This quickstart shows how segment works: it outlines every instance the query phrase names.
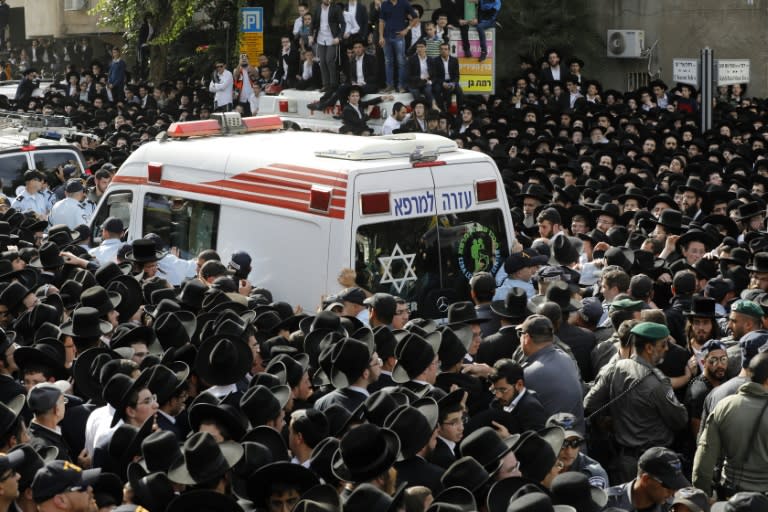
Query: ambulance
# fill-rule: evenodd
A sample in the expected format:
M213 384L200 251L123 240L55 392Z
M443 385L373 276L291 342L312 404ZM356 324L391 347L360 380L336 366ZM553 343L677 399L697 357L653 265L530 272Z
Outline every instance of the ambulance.
M322 297L339 292L338 275L343 268L354 268L361 287L399 296L406 300L415 316L443 318L451 302L469 299L468 279L477 271L497 272L514 242L513 223L499 172L493 160L483 153L458 149L453 140L425 133L369 137L283 130L279 116L241 118L235 113L226 113L209 120L173 123L161 139L141 146L123 163L99 204L90 225L97 244L101 225L109 215L123 219L130 241L153 231L170 247L177 247L183 258L194 258L203 249L214 248L226 264L234 251L243 250L252 255L251 283L270 290L275 299L301 305L307 311L315 311Z

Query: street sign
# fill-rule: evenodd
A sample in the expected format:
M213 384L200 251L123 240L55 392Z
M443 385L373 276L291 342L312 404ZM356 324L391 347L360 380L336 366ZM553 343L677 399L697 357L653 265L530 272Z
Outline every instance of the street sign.
M451 49L451 55L459 59L460 86L465 94L495 94L495 62L496 56L495 29L489 29L485 31L487 47L487 59L479 63L480 48L478 32L471 26L468 36L470 47L470 55L465 55L461 42L461 35L458 29L449 29L449 37Z
M258 63L258 56L264 53L264 16L262 7L249 7L240 9L240 52L248 55L249 62L254 63Z
M673 81L679 83L690 84L698 87L699 81L698 59L673 59Z
M750 80L750 59L718 59L716 62L716 80L718 86L725 85L729 85L739 83L748 83Z

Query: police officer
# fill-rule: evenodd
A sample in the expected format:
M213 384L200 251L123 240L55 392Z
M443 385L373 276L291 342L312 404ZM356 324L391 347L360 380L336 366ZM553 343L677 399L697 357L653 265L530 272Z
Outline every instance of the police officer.
M18 211L24 211L31 210L47 219L49 211L45 197L41 192L43 181L43 177L42 173L36 170L29 170L24 173L24 188L20 193L13 201L11 206Z
M609 486L609 479L607 473L600 463L583 453L581 449L585 442L584 436L573 428L577 420L574 415L569 413L559 413L550 417L546 423L546 428L558 426L565 430L565 438L557 460L563 464L562 472L579 472L587 476L590 486L606 490Z
M70 229L74 229L78 225L87 223L87 215L85 203L83 201L85 194L84 187L82 181L77 178L73 178L66 183L65 190L66 197L56 203L50 213L49 220L49 225L66 224Z
M612 420L613 430L618 452L618 463L608 468L612 481L625 482L631 479L636 473L638 457L647 449L654 446L671 446L675 432L687 426L688 416L685 406L677 400L670 381L656 366L662 362L668 349L669 330L665 325L649 322L641 322L630 330L635 351L631 358L617 361L614 365L605 367L592 388L584 399L585 412L593 412L607 405Z

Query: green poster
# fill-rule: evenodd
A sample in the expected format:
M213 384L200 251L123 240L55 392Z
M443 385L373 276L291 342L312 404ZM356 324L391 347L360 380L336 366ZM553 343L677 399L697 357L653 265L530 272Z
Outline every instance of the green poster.
M464 0L464 4L465 20L471 20L477 17L477 5L476 1L468 0Z

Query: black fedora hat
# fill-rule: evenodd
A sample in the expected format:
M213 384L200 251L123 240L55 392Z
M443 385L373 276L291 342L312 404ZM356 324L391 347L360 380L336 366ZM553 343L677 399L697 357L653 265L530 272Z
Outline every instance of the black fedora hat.
M16 423L26 403L26 397L21 393L6 403L0 402L0 436L4 436Z
M121 323L115 329L109 346L114 349L130 347L133 343L142 343L146 344L150 352L156 354L161 352L160 348L156 342L156 337L154 331L149 327L137 325L130 323Z
M490 427L482 427L470 434L462 440L459 446L461 456L472 456L490 473L496 472L499 467L500 460L512 450L515 444L519 440L520 435L513 435L503 440L501 440L495 430Z
M106 287L116 278L122 276L130 274L130 264L124 265L119 265L114 262L108 262L97 269L94 274L95 279L101 286Z
M251 442L258 443L267 447L271 453L273 461L289 461L290 457L286 443L280 432L271 427L261 425L256 427L248 431L241 440L242 443Z
M0 293L0 303L4 304L10 311L14 311L20 308L24 299L29 295L33 293L30 289L26 288L22 283L15 281L7 285Z
M111 424L113 428L120 420L124 420L125 416L125 409L129 404L132 394L148 387L150 373L146 369L135 380L123 374L116 374L111 377L104 388L104 395L105 401L115 409Z
M125 256L125 260L133 263L140 264L158 261L167 255L167 251L158 250L154 241L147 239L137 239L132 242L131 247L127 252Z
M470 330L469 343L465 343L449 326L442 326L439 330L442 336L440 347L438 351L438 357L441 364L442 368L449 368L463 361L467 353L472 338ZM466 326L461 329L468 329Z
M180 305L184 308L195 313L199 311L202 307L203 298L208 287L198 279L190 279L182 284L182 285L177 298Z
M384 473L394 464L400 452L400 440L395 432L372 424L365 424L347 432L341 440L338 449L333 456L332 463L332 471L340 480L355 483L366 482Z
M689 310L682 312L685 316L693 318L697 317L702 318L717 318L718 316L715 309L716 304L716 300L708 297L694 296Z
M95 286L83 291L81 295L81 304L84 306L92 307L98 310L100 315L103 316L114 310L121 300L121 297L119 293L112 291L108 291L101 286Z
M327 483L316 486L303 493L300 500L295 506L293 512L341 512L341 499L335 488Z
M122 476L122 480L126 478L128 465L134 457L140 455L142 442L152 431L154 418L147 417L140 428L131 424L125 423L119 425L110 438L107 448L108 459L104 462L103 471L115 473Z
M452 487L444 488L441 492L434 497L434 501L427 510L427 512L473 512L477 510L477 504L474 495L470 490L463 486L454 486Z
M416 401L414 404L401 406L396 409L385 419L384 427L396 433L400 441L400 458L405 459L410 458L425 447L430 440L438 422L439 410L437 403L432 398L425 398Z
M189 410L189 423L193 431L198 431L202 423L206 420L212 419L217 423L225 426L230 435L232 440L238 441L245 435L248 425L248 421L239 408L233 406L222 402L215 404L200 402L192 405Z
M580 512L599 512L603 510L607 503L608 497L605 491L599 488L592 486L588 478L585 474L575 471L569 471L557 475L552 482L551 487L551 492L554 499L557 503L564 505L570 505Z
M36 289L38 278L38 272L36 269L28 267L20 270L13 270L13 263L7 259L0 259L0 282L10 282L14 280L17 280L27 288L31 290Z
M163 349L167 350L171 347L180 347L191 342L197 327L197 319L192 311L169 311L156 318L152 325L158 340Z
M337 476L332 472L332 463L333 457L339 446L339 441L337 437L327 437L318 443L312 451L309 461L309 467L328 484L337 486L341 483Z
M553 507L552 502L549 496L549 491L539 484L525 477L511 477L495 482L491 487L486 498L486 508L488 512L507 512L508 510L537 512L541 511L556 512L574 510L570 507L557 509ZM537 499L529 500L527 496L531 496Z
M171 481L185 485L194 485L211 481L222 476L233 467L243 457L243 447L236 442L228 441L217 443L214 437L209 432L198 432L191 435L184 444L181 458L172 463L168 471L168 476Z
M101 370L104 364L111 360L121 358L118 354L109 348L103 347L93 347L79 354L73 363L72 371L77 392L96 403L102 403L103 398L102 393L102 385L99 379Z
M157 396L158 405L162 405L169 401L185 385L190 372L189 367L184 362L173 362L171 368L162 364L158 364L149 369L149 386Z
M348 337L340 340L333 345L331 355L331 365L329 377L334 387L338 389L348 387L358 380L363 373L370 365L370 361L373 350L372 346L353 338Z
M718 276L719 270L718 260L714 258L701 258L689 267L696 275L698 279L705 279L708 281Z
M53 269L64 265L65 261L60 255L60 249L54 242L46 242L40 247L38 256L32 259L29 263L30 266L45 269Z
M445 488L460 485L474 492L481 488L490 481L491 475L474 457L468 456L463 456L455 461L446 469L441 478L441 482Z
M557 281L551 282L544 297L545 301L553 302L559 305L562 312L567 313L578 311L581 306L578 300L572 298L572 293L568 284L564 281L559 280ZM540 307L541 303L531 302Z
M392 378L395 383L404 383L419 375L432 364L435 356L439 351L442 336L440 332L435 331L423 337L413 333L409 333L400 340L396 348L396 356L398 360L392 372Z
M51 446L42 447L38 451L26 442L21 444L17 444L8 452L22 451L24 456L22 462L14 468L20 477L18 483L19 489L26 489L30 488L35 475L45 464L54 460L59 456L59 452L58 448Z
M764 205L759 202L754 201L749 203L739 206L738 211L738 215L736 220L743 221L753 217L761 215L766 216L766 209Z
M211 385L227 385L236 383L251 369L253 359L252 351L244 341L227 335L215 335L204 340L199 347L195 363L196 372L204 381Z
M682 234L686 228L683 224L683 217L681 212L675 209L667 208L661 212L658 220L653 221L654 223L663 227L669 232L673 234Z
M701 219L702 225L708 224L712 225L721 230L725 230L725 235L737 239L739 234L739 229L733 219L726 215L721 215L711 214Z
M746 269L751 272L764 273L768 273L768 252L759 252L754 254L752 264L746 266Z
M61 325L61 333L67 335L77 337L95 338L113 331L112 325L108 322L100 319L99 311L91 307L81 307L74 310L71 320L66 322Z
M273 387L269 387L262 385L255 385L249 387L240 400L240 409L252 426L263 425L267 421L277 417L282 409L286 406L291 396L291 389L285 385L280 385Z
M468 301L462 301L460 302L456 302L450 305L447 312L447 321L448 325L453 326L460 324L476 324L488 322L491 319L478 317L477 312L472 302Z
M182 455L179 443L176 436L173 432L166 430L159 430L151 433L142 440L141 445L141 449L142 459L139 463L147 472L151 473L159 471L164 473L167 472L172 462Z
M675 243L677 251L681 253L684 246L693 241L701 242L705 247L707 251L711 250L716 244L712 237L706 232L701 229L692 227L680 236L680 237Z
M82 294L83 288L82 284L76 281L69 279L63 283L60 289L60 295L65 309L70 310L74 309L80 303L80 295Z
M177 495L174 489L174 485L168 478L164 472L155 472L147 473L138 463L131 463L128 467L128 479L134 494L133 502L140 508L150 511L155 510L161 510L165 511L168 505Z
M633 250L627 247L622 247L612 246L605 252L604 257L606 260L606 265L615 265L620 267L629 273L630 271L635 259L635 254Z
M401 484L395 492L395 494L391 497L379 488L369 483L365 483L356 487L349 495L344 505L345 512L394 512L405 508L402 506L403 494L407 484Z
M241 442L244 451L243 458L233 467L232 480L232 492L239 498L244 499L248 499L248 478L256 471L264 466L273 462L272 454L268 447L260 443L252 442Z
M47 367L57 380L66 380L71 376L65 365L65 351L63 345L56 340L51 340L56 343L37 343L31 346L22 346L16 349L13 354L16 363L22 371L29 366L33 365Z
M312 488L320 484L319 478L312 470L301 465L283 461L278 461L266 465L253 472L248 478L247 497L257 508L266 508L273 486L281 485L297 489L300 495Z
M579 249L583 245L581 240L577 237L571 237L566 235L562 235L555 238L552 244L552 257L550 260L551 263L566 266L576 262L579 260Z
M227 495L211 490L192 490L179 495L172 500L165 509L165 512L186 512L193 510L200 512L244 512L244 510L232 496Z
M123 275L111 280L106 286L106 290L116 292L120 294L121 300L116 309L119 314L119 319L124 322L129 322L139 309L142 303L141 294L141 287L137 280L131 276Z

